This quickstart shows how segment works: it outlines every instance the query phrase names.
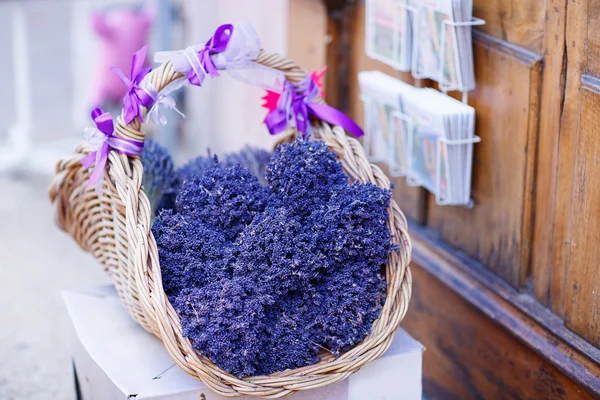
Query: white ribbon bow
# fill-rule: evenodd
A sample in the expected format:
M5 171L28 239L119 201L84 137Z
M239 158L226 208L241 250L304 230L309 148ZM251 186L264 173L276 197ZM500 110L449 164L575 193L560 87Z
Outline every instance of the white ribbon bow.
M105 134L98 129L93 127L84 127L84 137L88 144L91 152L97 152L100 148L107 138Z
M168 95L171 92L177 88L175 85L168 85L159 93L150 81L144 78L140 84L140 88L150 96L154 101L152 106L148 112L147 116L153 123L165 126L167 122L166 114L161 109L161 105L166 109L172 109L185 119L185 115L176 108L176 103L173 97Z
M245 83L268 90L281 92L285 76L281 71L253 62L258 56L262 47L260 40L254 28L249 23L235 23L233 27L233 31L225 50L211 56L217 70L226 70L230 76ZM200 43L182 50L155 53L154 61L161 63L168 60L172 63L175 71L185 75L176 81L175 90L187 83L187 75L191 69L196 75L200 74L207 75L198 57L198 52L205 46Z

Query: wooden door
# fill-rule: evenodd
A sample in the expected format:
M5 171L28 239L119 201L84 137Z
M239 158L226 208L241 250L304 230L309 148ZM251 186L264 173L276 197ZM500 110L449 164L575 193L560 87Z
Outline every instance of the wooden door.
M475 146L472 193L475 208L437 206L434 197L424 189L408 187L402 177L395 180L394 196L410 221L413 250L414 289L410 309L401 326L425 344L424 387L428 399L478 398L501 399L572 399L600 397L600 0L552 0L517 2L510 0L474 0L474 15L488 22L473 33L477 87L469 96L469 103L476 108L477 135L483 140ZM413 84L410 74L398 72L364 55L364 4L359 1L324 1L328 18L326 56L329 66L327 85L328 101L348 113L360 123L364 120L357 79L358 71L377 69Z

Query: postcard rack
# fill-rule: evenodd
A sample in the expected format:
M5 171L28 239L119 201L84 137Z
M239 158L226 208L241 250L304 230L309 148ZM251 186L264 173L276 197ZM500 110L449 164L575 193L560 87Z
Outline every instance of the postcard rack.
M366 5L366 30L365 51L370 58L383 62L400 71L410 71L415 79L431 79L437 81L441 92L458 91L462 92L462 101L467 104L468 98L468 92L475 88L470 30L472 26L484 25L485 21L479 18L471 17L470 21L455 21L449 18L444 19L439 22L443 27L437 31L437 37L433 39L438 67L428 73L422 64L424 58L422 49L423 37L423 30L420 25L423 20L423 12L435 12L439 7L439 2L434 3L423 0L395 0L385 3L388 8L393 4L393 9L377 13L380 0L367 0ZM462 49L471 47L461 55L468 55L467 59L461 59L458 52L459 42ZM457 53L453 53L451 57L447 55L449 40ZM452 75L455 79L450 79L445 71L456 71ZM458 40L459 36L465 39L464 43ZM452 65L448 65L449 59L453 60Z
M470 198L473 154L473 145L481 140L478 136L456 140L450 139L442 135L420 130L413 116L405 114L391 104L385 104L386 118L374 120L373 111L379 108L378 100L364 93L361 98L364 104L365 114L365 129L366 133L363 144L370 162L385 162L389 167L389 174L393 177L406 177L408 186L421 186L434 194L436 203L440 205L458 205L470 208L474 206L474 201Z

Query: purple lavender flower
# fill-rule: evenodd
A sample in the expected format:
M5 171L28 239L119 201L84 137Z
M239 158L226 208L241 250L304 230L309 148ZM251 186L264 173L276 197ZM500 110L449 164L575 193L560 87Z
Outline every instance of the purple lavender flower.
M205 171L210 168L217 166L223 168L228 168L240 165L246 168L256 177L262 185L266 185L265 170L266 163L270 160L272 153L266 150L249 146L246 146L239 151L226 154L220 158L217 164L208 149L206 156L200 156L190 161L177 169L176 173L179 186L194 176L203 176Z
M171 300L189 285L202 286L231 277L231 243L226 240L223 234L217 231L212 227L200 221L187 218L181 214L174 214L172 210L165 210L160 213L152 227L153 234L157 242L164 288Z
M372 184L350 183L335 156L323 143L298 140L288 145L280 146L267 166L268 187L262 186L252 172L237 163L228 168L213 164L185 181L177 197L176 211L162 211L152 229L158 244L164 287L180 318L184 335L189 338L194 347L226 371L239 376L265 374L312 364L318 360L321 350L337 354L360 342L369 332L382 307L386 286L383 267L394 247L386 224L391 193Z
M264 346L263 333L266 329L265 308L273 304L275 300L270 295L258 293L253 282L245 278L233 278L219 281L201 288L191 286L185 289L176 299L173 304L181 319L183 334L192 341L193 346L222 368L239 376L252 375L262 370L258 358L258 354L265 351Z
M303 289L328 268L327 255L321 252L317 245L317 238L310 229L306 229L301 220L287 209L283 208L271 208L255 217L253 221L242 231L236 243L237 256L233 270L234 276L244 276L251 277L262 284L268 286L271 292L280 296L286 295L290 291Z
M177 184L178 188L180 188L186 180L190 180L192 177L196 176L203 177L205 170L219 165L218 159L215 159L215 155L211 155L210 150L207 150L207 156L199 156L189 161L185 164L176 170Z
M142 186L151 204L154 216L160 209L169 207L169 200L165 198L174 193L175 189L175 175L173 162L167 149L151 139L146 139L141 157L144 172L142 180Z
M301 215L305 216L318 204L328 200L331 195L342 188L348 183L348 179L334 153L321 141L313 142L298 139L289 144L283 144L277 147L271 160L267 165L266 170L267 181L272 192L289 207Z
M313 320L313 326L318 328L312 331L319 343L336 353L353 345L362 339L369 331L380 310L386 285L383 269L391 251L396 250L386 226L388 216L387 211L391 196L390 191L378 187L370 183L356 183L346 187L333 195L328 202L312 213L308 220L317 240L316 247L326 254L331 267L322 276L323 280L315 285L317 297L322 299L321 308L322 312Z
M245 226L252 222L255 215L263 211L267 206L268 189L260 184L257 179L246 169L238 165L231 168L224 169L215 167L208 168L201 177L197 175L184 182L177 196L176 205L177 212L185 215L190 218L201 220L219 230L230 240L235 239Z
M307 332L297 318L298 310L294 309L289 315L269 289L249 277L235 277L230 280L223 280L201 288L189 287L183 290L173 303L181 319L183 334L191 340L194 347L222 368L238 376L258 375L313 364L317 359L318 346L311 343Z
M256 177L257 177L262 186L267 184L266 177L266 165L271 158L272 153L266 150L249 146L246 146L238 151L233 153L225 154L222 167L232 167L238 165L246 168Z

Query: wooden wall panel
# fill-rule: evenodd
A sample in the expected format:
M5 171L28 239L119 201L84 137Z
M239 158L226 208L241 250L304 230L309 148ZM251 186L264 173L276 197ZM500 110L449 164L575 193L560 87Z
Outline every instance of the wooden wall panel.
M326 43L327 43L326 60L326 64L329 72L325 75L324 88L327 103L336 108L340 109L340 93L341 91L339 87L340 73L345 66L343 63L347 62L340 53L340 40L342 40L341 24L337 21L341 19L332 17L334 16L328 15Z
M545 117L540 119L540 134L538 146L538 161L536 167L536 198L540 200L536 202L532 246L532 256L530 270L532 293L538 301L546 306L550 306L561 315L564 315L565 274L563 269L554 269L555 255L559 256L559 249L555 252L554 229L554 220L557 204L555 197L557 190L557 183L558 148L565 93L566 80L564 74L567 61L567 53L573 49L566 47L567 36L564 28L567 11L567 0L549 0L548 5L552 10L546 17L546 33L543 40L544 65L542 79L543 83L540 110Z
M600 2L593 0L588 0L586 1L581 1L581 5L571 6L574 8L584 8L587 19L582 21L580 20L571 20L569 25L574 25L578 24L585 25L587 29L586 34L585 50L587 57L587 73L595 77L600 77ZM587 24L581 23L587 21Z
M496 365L499 369L497 373L490 372L489 377L499 388L503 382L513 387L515 377L509 372L514 359L520 360L522 353L526 361L532 352L539 356L539 365L545 370L551 366L594 396L600 399L600 351L565 327L563 321L527 296L520 293L490 271L464 254L458 253L450 246L442 241L433 230L408 221L413 245L413 294L409 314L422 312L420 304L428 304L424 308L432 311L425 313L432 318L421 330L428 339L425 344L450 341L445 347L456 347L455 353L461 361L461 374L469 376L480 376L482 364ZM461 311L461 306L450 305L449 310L439 304L446 295L436 285L442 284L448 293L455 293L454 297L492 323L487 324L471 318L469 314ZM496 350L482 351L478 347L499 346L496 336L507 334L515 344L507 344L512 351L501 352L488 356ZM564 398L561 396L542 397L545 390L554 392L553 379L536 383L540 394L539 398ZM468 343L460 341L471 329L476 329L478 333L469 337ZM419 268L433 280L418 281ZM433 326L434 318L441 318L442 324ZM426 375L430 375L429 366L425 364ZM531 365L536 365L538 358L534 357ZM486 392L486 398L497 398ZM447 295L451 303L454 296ZM516 398L531 398L522 395ZM461 345L469 348L461 350ZM443 373L440 378L444 383ZM472 324L477 328L469 328Z
M520 46L534 52L541 53L544 30L546 7L545 1L529 1L515 2L503 0L474 0L473 9L473 15L486 21L486 24L479 29L493 36L503 40Z
M477 131L483 142L475 146L473 193L475 208L436 206L429 192L405 186L403 178L395 179L395 197L406 214L421 225L412 223L414 288L410 308L402 326L426 345L424 372L427 398L467 398L532 399L543 398L600 398L600 260L600 136L594 125L600 124L600 79L600 50L600 0L547 0L536 2L516 2L512 0L474 0L474 15L488 22L474 31L477 89L469 95L477 114ZM356 74L362 70L377 69L413 84L409 74L398 73L381 63L368 59L364 53L364 2L347 1L343 18L353 13L350 23L329 31L334 38L345 37L336 48L346 74L338 74L344 85L338 85L335 99L360 123L363 119ZM581 75L587 73L584 84L581 90Z
M431 195L427 212L428 225L440 234L444 240L466 253L499 275L514 287L520 286L522 280L520 268L527 264L530 249L533 166L537 133L538 105L541 65L538 55L480 33L475 36L475 64L477 87L470 95L470 104L476 108L476 130L482 141L474 146L472 194L475 204L474 208L437 206Z
M447 286L418 265L413 265L413 294L409 311L402 323L402 327L424 344L426 348L424 355L424 391L429 400L472 399L588 399L593 398L585 390L507 332L487 316L481 313Z
M586 36L588 27L585 22L588 16L586 1L572 2L565 0L553 0L557 12L551 15L548 22L548 35L544 63L544 88L540 118L540 139L538 153L537 175L536 226L533 242L532 276L537 299L561 317L565 316L567 300L567 278L571 249L571 221L575 163L579 128L581 89L581 79L587 56ZM560 131L556 132L556 122Z
M319 70L324 66L326 58L327 42L327 14L325 6L321 0L288 0L288 20L287 55L308 71ZM306 29L308 25L311 29Z
M414 84L414 81L410 73L403 73L395 71L393 68L375 60L368 58L365 53L365 7L363 3L356 6L356 11L353 20L352 32L350 76L351 81L349 87L350 107L349 114L358 124L362 126L364 121L364 116L363 105L360 99L360 91L357 74L361 71L374 70L379 70L389 75L394 76L406 82ZM423 221L424 217L423 210L424 212L425 193L423 189L407 186L405 178L391 179L395 186L393 193L396 201L406 215L418 221ZM384 172L388 173L386 165L380 164Z
M600 197L600 80L584 75L581 93L581 104L580 127L577 149L576 170L574 180L571 251L568 275L568 285L566 325L596 346L600 346Z

